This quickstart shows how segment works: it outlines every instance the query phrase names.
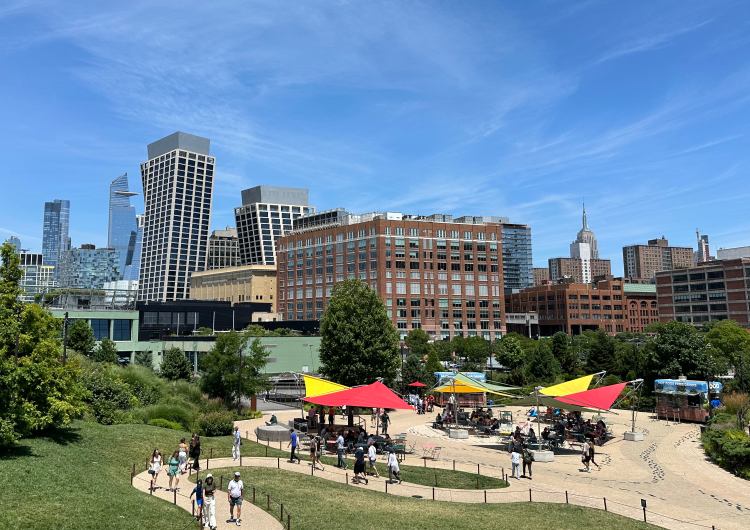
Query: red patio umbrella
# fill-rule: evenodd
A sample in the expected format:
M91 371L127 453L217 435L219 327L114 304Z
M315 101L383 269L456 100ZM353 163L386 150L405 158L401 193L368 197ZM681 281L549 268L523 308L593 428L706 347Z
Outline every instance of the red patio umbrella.
M426 387L427 385L419 381L415 381L407 385L407 386L412 387L418 387L423 388L421 387Z
M341 407L345 406L350 407L358 407L392 409L411 409L413 408L399 397L385 385L379 381L372 384L353 388L341 391L308 398L304 398L304 401L318 405L324 406Z

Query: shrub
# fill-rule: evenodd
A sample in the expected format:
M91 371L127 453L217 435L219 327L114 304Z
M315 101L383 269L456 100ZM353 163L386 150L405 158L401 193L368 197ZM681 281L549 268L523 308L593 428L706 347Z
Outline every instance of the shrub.
M165 378L170 380L189 379L192 375L192 367L182 350L176 347L170 347L163 352L163 357L160 369L160 375Z
M116 345L112 340L105 338L94 348L92 355L92 360L99 362L103 362L116 363L118 360L118 353Z
M222 436L231 434L233 429L233 421L234 417L232 413L227 411L221 412L207 412L200 415L196 422L198 433L203 436Z
M95 366L83 375L83 384L90 394L87 400L96 421L103 424L112 424L116 422L116 411L121 410L128 410L137 405L138 401L128 385L117 377L105 366Z
M136 365L141 366L153 371L153 357L152 352L148 351L140 351L136 352L134 361Z
M724 430L714 429L708 429L703 433L702 438L704 449L709 456L721 467L745 479L750 479L750 437L742 431L731 429Z
M154 419L165 419L180 424L186 430L190 430L193 422L193 413L189 408L183 405L174 403L160 403L158 404L143 408L140 412L144 423L148 423Z
M170 395L177 396L190 403L197 406L201 406L205 400L203 393L197 384L186 381L176 381L169 384Z
M722 397L723 410L729 414L736 415L742 409L747 407L749 402L748 394L739 392L729 394L725 393Z
M183 426L176 422L161 418L156 418L149 421L148 425L181 431L183 430Z
M164 394L164 383L155 373L146 367L138 366L126 366L128 367L115 368L117 376L130 386L133 393L138 399L141 406L146 406L158 403Z

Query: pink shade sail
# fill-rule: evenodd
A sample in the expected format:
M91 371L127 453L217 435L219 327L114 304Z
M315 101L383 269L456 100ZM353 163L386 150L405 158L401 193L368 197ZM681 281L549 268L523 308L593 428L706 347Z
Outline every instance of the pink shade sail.
M563 396L559 396L555 398L557 401L569 404L592 409L609 410L627 384L627 382L610 385Z
M322 406L343 407L341 406L376 408L393 409L410 409L414 408L404 401L384 384L378 381L372 384L353 388L341 391L308 398L303 398L306 402Z
M418 387L423 388L421 387L426 387L427 385L419 381L415 381L407 385L407 386L412 387Z

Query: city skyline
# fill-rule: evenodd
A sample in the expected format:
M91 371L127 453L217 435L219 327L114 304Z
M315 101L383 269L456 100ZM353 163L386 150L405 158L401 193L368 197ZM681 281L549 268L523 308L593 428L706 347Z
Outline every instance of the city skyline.
M743 61L749 42L731 22L746 17L749 7L730 3L631 6L608 3L478 6L463 9L435 4L402 7L311 4L305 9L191 6L172 20L178 31L164 36L158 20L171 9L158 3L147 4L90 9L53 2L42 7L14 2L0 13L5 44L0 50L0 64L17 75L0 89L7 126L0 138L15 155L5 168L10 197L0 212L0 240L16 234L28 249L41 250L40 212L44 202L60 197L71 201L70 235L74 243L105 244L107 176L138 171L144 144L179 129L211 138L219 165L211 229L232 225L241 190L257 185L305 187L318 211L341 206L353 211L391 210L422 214L434 213L496 215L532 226L534 266L543 266L550 257L566 255L571 236L578 228L582 200L598 237L600 256L612 260L614 274L622 274L622 247L664 235L675 245L695 247L694 229L710 235L712 249L748 245L750 225L743 214L748 195L744 179L750 72ZM354 20L367 20L370 31L351 32ZM201 45L187 47L185 39L199 31ZM210 76L196 75L209 62L215 70ZM45 87L55 85L57 97L51 100ZM144 210L139 196L135 211Z

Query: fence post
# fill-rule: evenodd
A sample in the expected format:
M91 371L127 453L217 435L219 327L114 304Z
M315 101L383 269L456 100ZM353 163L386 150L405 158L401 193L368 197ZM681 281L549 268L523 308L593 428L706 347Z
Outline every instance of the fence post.
M284 516L284 507L282 502L280 505L281 509L280 510L280 519L282 522L283 524Z
M150 483L149 492L150 495L153 495L154 486L153 485L153 478Z
M426 463L427 459L425 456L423 459L423 467L427 468L426 467Z
M195 516L195 501L193 498L191 501L191 514L194 518Z
M268 447L266 444L265 449L265 456L268 457Z
M252 503L255 504L256 500L256 490L254 486L252 488Z
M291 525L290 516L287 512L287 529L290 530L291 530Z
M135 475L135 471L136 465L135 463L132 464L131 477L131 487L133 484L133 480Z
M346 472L345 475L345 482L348 486L349 483L348 478L348 472Z
M647 503L646 499L641 499L641 504L643 512L643 518L644 522L647 522L647 516L646 512L647 508Z
M385 488L385 493L388 493L388 480L386 480L385 482L384 480Z
M177 488L173 489L173 504L177 505L176 504L176 501L177 493L176 489Z
M454 468L456 468L455 463L455 458L453 461L453 471L457 470Z
M223 478L224 480L223 473L220 477L220 488L218 489L223 490Z
M484 502L486 505L487 501L487 491L485 488L484 493Z
M479 476L480 472L480 464L477 464L477 473Z
M311 476L314 476L315 464L316 466L314 459L311 464Z
M280 441L279 441L279 450L280 450L282 449L281 444L282 446L282 442Z
M530 487L529 490L529 502L532 502L532 491Z
M270 511L270 494L266 494L267 498L267 511Z
M432 490L432 499L434 502L435 498L435 487L433 487Z
M606 497L603 498L604 504L604 508L606 513L608 511L607 506L607 504Z
M568 497L568 492L566 489L565 494L566 504L570 503L569 502Z
M277 457L277 469L280 469L280 457Z
M476 480L476 489L479 489L480 485L479 487L479 475L477 475Z
M436 471L434 472L435 486L439 485L438 484L437 475Z

